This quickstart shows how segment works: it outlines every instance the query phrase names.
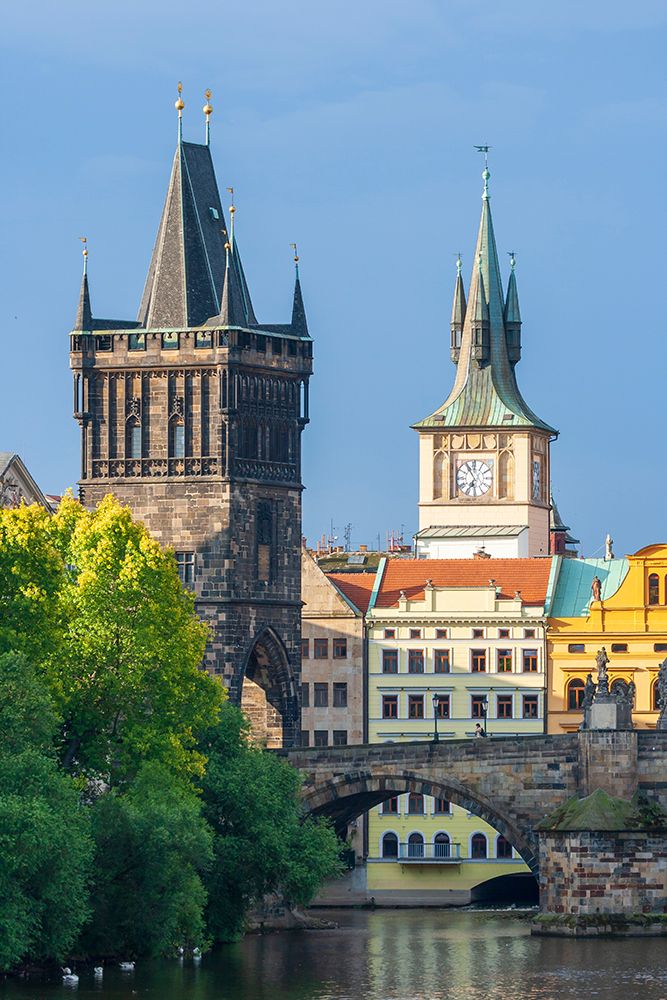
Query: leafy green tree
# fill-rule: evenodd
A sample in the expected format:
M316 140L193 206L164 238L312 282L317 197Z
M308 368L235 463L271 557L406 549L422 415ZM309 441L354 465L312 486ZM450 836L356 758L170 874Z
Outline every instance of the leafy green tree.
M209 894L207 913L209 931L215 940L230 940L241 935L247 910L269 892L281 892L290 903L305 905L312 899L323 880L340 871L339 854L341 845L332 829L325 822L308 819L302 822L299 798L300 776L296 770L276 756L261 750L250 742L249 723L237 708L225 704L219 725L210 731L202 747L209 761L203 784L205 815L214 831L214 862L206 882Z
M0 656L0 872L0 969L7 970L25 960L61 960L72 946L88 914L88 883L93 847L90 835L88 811L82 806L77 784L59 769L52 742L58 721L44 684L22 655L8 653Z
M65 564L52 536L50 515L40 506L36 504L12 509L0 508L0 653L19 650L24 651L31 663L40 663L48 653L54 654L59 622L57 595L65 580Z
M95 865L95 883L92 895L93 918L83 936L82 947L89 955L146 956L173 953L179 945L202 945L205 941L204 908L206 897L202 876L212 863L212 833L202 816L201 800L192 787L160 763L150 762L142 767L126 791L113 790L103 795L93 806L93 832L96 844Z
M0 512L0 600L6 612L0 632L0 647L24 650L44 672L62 718L61 759L66 770L121 786L133 777L143 760L158 760L180 775L202 774L204 761L196 746L200 731L216 721L223 694L223 687L200 669L208 631L194 612L193 596L181 587L173 554L163 549L117 500L108 495L94 511L88 511L71 497L65 497L52 518L35 506Z

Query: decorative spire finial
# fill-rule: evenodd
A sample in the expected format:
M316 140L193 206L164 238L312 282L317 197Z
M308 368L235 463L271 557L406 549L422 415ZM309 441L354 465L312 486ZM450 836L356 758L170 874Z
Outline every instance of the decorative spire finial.
M229 208L230 218L230 250L233 251L234 245L234 218L236 209L234 203L234 187L227 187L227 190L231 197L231 203Z
M510 258L510 267L512 272L514 272L516 264L515 252L513 251L508 251L508 254Z
M483 200L488 200L489 196L489 189L488 182L491 175L488 169L488 153L491 148L489 145L479 145L474 148L479 152L484 153L485 161L485 166L482 175L484 182Z
M296 243L290 243L290 245L293 250L293 259L295 264L295 268L297 279L299 275L299 258L298 251Z
M205 116L205 143L208 147L210 139L210 117L213 111L210 101L212 94L211 89L206 89L205 94L206 102L202 109Z
M460 278L462 274L462 264L463 264L461 255L460 250L457 255L456 265L457 271L457 278Z
M177 85L178 97L175 103L175 107L178 113L178 137L180 142L182 138L182 113L185 105L182 96L182 83L180 80Z
M85 277L87 274L87 264L88 254L87 241L87 237L79 237L79 238L83 245L82 251L83 261L83 276Z

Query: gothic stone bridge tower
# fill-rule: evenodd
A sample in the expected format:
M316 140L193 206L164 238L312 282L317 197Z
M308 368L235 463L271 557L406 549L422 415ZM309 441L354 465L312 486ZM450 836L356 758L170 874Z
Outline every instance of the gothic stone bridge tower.
M308 420L308 382L312 369L312 342L308 332L297 269L291 323L263 324L256 319L233 230L234 208L227 227L208 143L210 104L206 104L206 144L183 142L180 117L183 105L179 95L179 136L165 203L137 321L93 319L84 250L84 274L77 317L71 336L70 361L74 376L74 415L81 427L80 501L93 506L109 492L128 505L161 543L173 547L184 583L195 591L197 611L213 627L204 665L212 674L219 675L238 704L251 688L263 701L270 745L293 745L299 741L300 641L301 433Z

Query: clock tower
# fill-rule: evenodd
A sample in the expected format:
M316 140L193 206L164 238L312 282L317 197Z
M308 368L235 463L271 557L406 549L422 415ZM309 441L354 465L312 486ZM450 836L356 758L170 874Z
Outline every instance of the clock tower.
M515 258L511 255L509 281L504 295L490 209L488 166L484 168L482 210L467 303L459 257L451 323L451 357L456 367L455 382L446 400L434 413L413 425L420 438L419 529L415 539L417 556L440 558L469 558L478 553L499 557L523 557L549 555L550 507L550 444L558 432L538 417L526 404L518 387L515 370L521 354L521 321L515 272Z

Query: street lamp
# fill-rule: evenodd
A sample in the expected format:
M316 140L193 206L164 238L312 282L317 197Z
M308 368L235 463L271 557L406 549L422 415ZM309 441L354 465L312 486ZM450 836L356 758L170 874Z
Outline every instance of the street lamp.
M434 733L433 742L435 743L439 742L438 723L438 709L440 702L440 696L438 693L434 693L432 699L433 706L434 712Z
M481 703L481 709L483 721L483 726L485 734L488 736L487 718L488 714L489 704L488 697L484 696Z

